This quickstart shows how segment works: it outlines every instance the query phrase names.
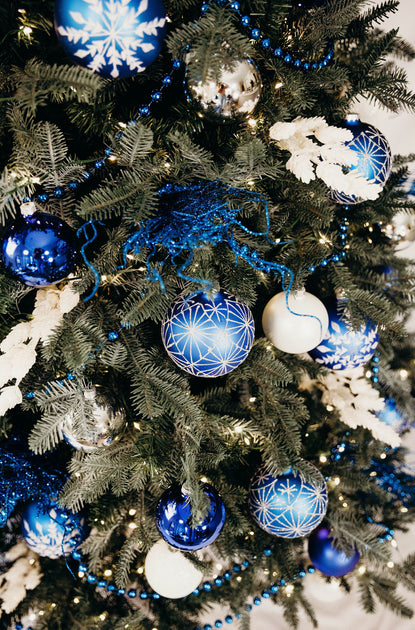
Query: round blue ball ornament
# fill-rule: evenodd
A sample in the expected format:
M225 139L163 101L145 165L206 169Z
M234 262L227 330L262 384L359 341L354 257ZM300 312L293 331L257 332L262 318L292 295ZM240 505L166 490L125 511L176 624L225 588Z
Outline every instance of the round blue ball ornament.
M3 262L8 271L17 279L29 286L42 287L57 283L67 277L75 266L77 253L77 244L75 234L68 224L54 215L38 212L28 215L23 215L13 224L6 229L2 242L2 254Z
M327 488L323 477L319 472L320 482L303 481L301 477L290 469L276 478L264 469L260 469L251 482L249 497L249 506L253 517L259 526L271 535L287 538L297 538L307 535L319 525L326 514L328 503Z
M248 306L237 301L234 296L223 290L210 293L200 293L189 297L179 296L173 303L162 324L161 331L163 343L170 358L183 370L195 376L204 377L217 377L225 375L240 365L246 358L253 344L255 331L253 316Z
M105 77L114 78L132 76L144 70L154 61L160 52L166 27L166 16L162 0L56 0L54 19L56 33L65 51L74 63L84 66Z
M22 515L22 535L28 546L40 556L54 559L65 556L69 556L73 551L88 535L89 529L84 517L59 507L56 502L47 500L46 502L34 502L27 505L24 509Z
M352 571L356 566L360 559L360 553L355 549L351 549L349 554L339 550L333 545L333 539L330 535L330 530L323 526L314 531L310 536L308 542L308 551L310 559L314 566L325 575L333 577L341 577Z
M179 486L174 486L166 491L162 496L158 504L156 516L156 525L165 541L174 547L183 550L191 551L200 549L210 544L217 538L223 527L225 520L225 508L222 500L215 488L208 484L203 484L203 490L209 503L208 512L202 521L192 527L192 519L190 499L184 488Z
M376 325L369 320L358 330L352 330L345 321L340 319L335 308L329 310L329 325L328 330L320 345L309 352L310 356L318 363L332 370L342 370L355 368L363 365L369 361L374 354L378 345L379 337Z
M375 183L384 186L392 170L392 154L389 144L387 140L380 131L371 125L360 121L356 115L350 114L342 125L353 133L353 139L345 143L346 146L356 152L358 156L357 164L350 165L349 170L356 170L356 172ZM349 196L339 191L332 191L330 195L331 199L337 203L349 205L359 203L363 201L362 199L354 196Z

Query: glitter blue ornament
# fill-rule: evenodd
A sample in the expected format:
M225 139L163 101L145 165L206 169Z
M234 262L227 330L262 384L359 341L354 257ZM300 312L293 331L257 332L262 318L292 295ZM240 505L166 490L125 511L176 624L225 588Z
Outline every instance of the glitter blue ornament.
M239 302L230 294L222 289L210 293L199 293L189 297L179 296L173 303L162 323L161 331L163 343L170 358L183 370L195 376L204 377L217 377L225 375L240 365L246 358L254 342L255 327L252 314L247 305Z
M72 554L74 549L71 540L79 544L87 537L89 530L84 516L73 513L66 509L60 508L53 500L47 501L30 502L24 509L22 515L22 535L28 546L40 556L54 559Z
M16 438L11 438L1 444L0 449L0 527L4 527L8 519L18 503L30 500L40 500L46 495L53 495L58 493L63 484L64 479L61 471L56 469L54 461L48 456L38 456L28 451L27 446Z
M309 352L310 356L318 363L333 370L341 370L355 368L363 365L369 361L375 352L378 344L379 338L375 324L369 320L358 330L352 330L348 324L339 317L335 308L329 309L329 325L327 333L320 345Z
M166 491L161 497L157 507L156 518L156 525L162 536L173 547L189 551L200 549L212 543L219 536L225 521L225 508L222 500L215 488L208 484L204 484L202 488L209 504L208 511L203 520L192 526L192 517L190 499L184 488L179 486L174 486Z
M377 184L384 186L392 170L392 154L388 142L381 132L371 125L361 122L356 115L351 114L342 125L353 133L353 139L345 143L346 146L356 152L359 158L357 164L349 166L349 170L354 171ZM360 198L346 195L339 191L332 191L330 195L331 199L341 204L355 204L364 201Z
M166 16L162 0L56 0L54 22L57 35L66 52L74 63L80 64L105 77L114 78L131 76L144 70L154 61L160 52L166 27Z
M54 284L66 278L75 267L77 252L77 246L75 234L66 222L51 214L36 212L32 214L24 214L5 230L2 243L2 256L4 265L13 276L28 286L41 287Z
M326 514L328 503L327 488L323 476L316 471L321 478L320 482L310 481L304 481L299 474L294 472L290 469L276 478L264 469L260 469L251 482L249 497L249 505L251 513L257 524L269 534L285 538L296 538L307 535L319 525Z
M331 537L329 528L323 526L314 531L310 536L308 542L308 551L310 559L313 564L319 571L328 576L337 577L341 577L352 571L356 566L360 559L360 553L355 549L351 549L349 554L339 550L334 545L333 537Z

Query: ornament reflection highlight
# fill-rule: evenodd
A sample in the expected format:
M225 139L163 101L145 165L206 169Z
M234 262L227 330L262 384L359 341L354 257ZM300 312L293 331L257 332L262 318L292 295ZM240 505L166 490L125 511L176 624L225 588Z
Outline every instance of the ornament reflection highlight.
M259 73L252 61L235 61L232 70L223 70L220 75L218 82L208 80L204 83L201 81L192 81L188 80L188 86L192 96L193 100L197 101L204 109L209 109L225 117L230 117L236 113L249 114L254 110L260 98L262 85Z

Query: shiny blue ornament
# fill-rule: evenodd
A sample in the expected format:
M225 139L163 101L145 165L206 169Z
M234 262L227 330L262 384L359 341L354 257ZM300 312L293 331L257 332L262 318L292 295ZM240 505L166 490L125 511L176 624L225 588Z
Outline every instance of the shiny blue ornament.
M5 267L19 280L28 286L41 287L57 283L67 277L75 266L77 253L76 237L69 225L54 215L36 212L31 215L23 215L13 224L6 229L2 243L2 256Z
M332 370L341 370L355 368L363 365L369 361L374 354L378 344L379 338L376 325L369 320L357 331L350 329L346 322L340 319L335 308L329 309L329 326L326 335L321 344L309 352L310 356L318 363Z
M223 290L210 293L199 293L190 297L180 296L175 300L162 323L161 332L164 345L171 359L183 370L195 376L204 377L217 377L225 375L240 365L246 358L253 344L255 331L253 316L248 306L237 301L234 296Z
M326 527L321 527L310 535L308 542L308 551L310 559L314 566L325 575L335 577L341 577L352 571L356 566L360 559L360 553L355 549L350 551L349 555L333 546L333 539L330 535L330 530Z
M357 164L349 166L350 171L355 170L363 176L377 184L384 186L392 170L392 154L388 142L381 132L371 125L361 122L356 115L350 115L342 125L353 133L353 139L345 143L346 146L356 152L359 157ZM331 199L339 203L348 205L363 202L361 198L346 195L339 191L332 191L330 195Z
M73 540L78 545L86 538L89 532L84 516L70 512L69 510L60 508L55 502L46 499L46 502L40 501L28 504L24 509L22 515L22 535L29 548L41 556L54 559L71 555L74 549Z
M376 413L377 418L379 419L387 425L392 427L396 432L401 433L407 428L409 423L407 419L403 416L397 408L394 399L388 397L385 401L384 408Z
M161 48L166 27L166 16L162 0L56 0L54 22L57 35L64 49L74 63L82 65L103 76L111 78L130 77L146 69L157 57Z
M203 484L203 490L209 502L208 512L203 520L193 527L190 500L183 487L174 486L163 493L158 504L156 516L156 525L165 541L174 547L189 551L200 549L212 543L218 536L221 531L225 521L225 508L222 500L215 488L208 484Z
M326 485L322 474L320 482L303 481L299 474L294 473L291 469L275 478L264 469L260 469L251 482L249 497L249 505L251 513L257 524L269 534L286 538L297 538L307 535L320 524L326 514L328 503L328 497Z

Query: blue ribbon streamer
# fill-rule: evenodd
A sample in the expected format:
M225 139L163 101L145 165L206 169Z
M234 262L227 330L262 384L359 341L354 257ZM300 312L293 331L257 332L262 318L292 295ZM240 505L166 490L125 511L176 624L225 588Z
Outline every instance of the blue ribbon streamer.
M85 252L86 247L90 244L94 242L97 236L97 231L93 220L90 220L81 226L77 231L77 235L79 238L82 233L86 241L81 248L81 254L86 265L90 269L91 269L95 277L95 283L92 292L84 299L84 303L88 301L96 294L100 284L100 278L99 274L97 270L89 261ZM87 231L90 225L92 229L92 237L89 237ZM103 225L101 221L96 221L101 225Z

